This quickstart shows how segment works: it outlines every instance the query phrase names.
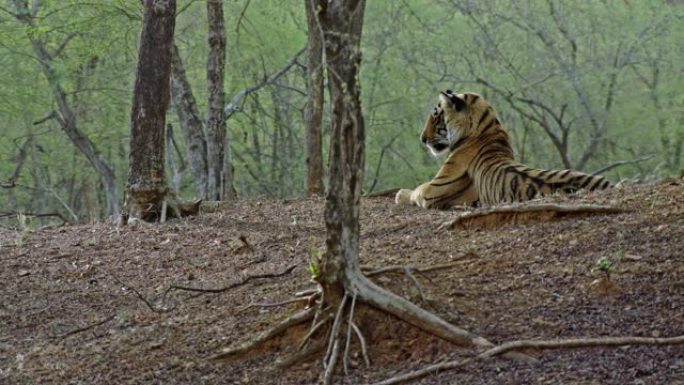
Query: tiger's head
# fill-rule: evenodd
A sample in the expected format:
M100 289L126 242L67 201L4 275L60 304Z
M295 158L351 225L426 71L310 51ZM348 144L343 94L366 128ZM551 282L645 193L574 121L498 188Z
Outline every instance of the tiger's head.
M487 123L486 118L491 115L492 121L496 119L494 110L484 98L477 94L468 92L460 94L453 93L450 89L440 93L438 105L428 118L421 134L421 141L428 146L433 155L438 156L456 148L460 140L481 134L486 127L482 123Z

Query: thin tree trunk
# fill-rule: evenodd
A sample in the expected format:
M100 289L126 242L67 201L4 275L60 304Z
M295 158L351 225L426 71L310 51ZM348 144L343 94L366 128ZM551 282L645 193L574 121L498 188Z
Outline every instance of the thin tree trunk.
M455 326L399 296L379 287L365 277L361 272L358 258L359 244L359 214L364 165L364 121L361 110L358 81L361 58L359 48L365 0L341 0L329 3L325 0L318 0L321 11L318 18L325 33L324 41L331 109L331 133L329 167L329 182L325 210L326 234L326 253L321 262L318 282L323 290L323 297L334 308L344 303L344 295L358 295L360 300L442 338L464 346L492 346L490 342Z
M167 192L164 173L165 125L165 117L169 99L171 63L176 4L175 0L146 0L141 35L131 117L129 167L126 200L128 211L131 215L147 220L157 219Z
M208 97L207 130L208 187L209 199L218 200L235 198L234 193L231 155L226 130L226 122L223 108L225 103L224 80L226 53L226 36L223 11L223 5L221 0L207 0L208 32L209 57L207 64Z
M173 104L177 113L181 129L187 148L187 157L193 177L198 199L207 199L207 145L202 121L199 115L195 99L176 45L174 44L172 50L171 92Z
M317 19L316 0L305 0L308 30L307 57L307 100L304 112L304 118L306 142L306 191L308 196L324 194L323 175L322 144L322 126L324 95L323 80L323 46L322 31Z
M352 276L362 277L358 260L359 242L359 216L361 189L363 180L365 131L360 102L360 90L358 86L358 73L361 62L361 54L359 50L365 0L354 0L330 2L319 0L316 6L319 11L317 19L323 29L331 109L331 115L329 173L329 183L325 211L325 217L327 236L326 242L327 252L321 264L321 285L324 291L324 297L335 302L335 298L340 296Z
M43 73L51 86L58 109L59 114L55 113L52 116L74 144L77 149L82 153L95 169L100 177L105 191L106 207L106 215L116 217L120 211L119 199L114 172L113 168L106 161L90 139L79 130L75 113L67 101L66 93L58 79L53 66L53 56L48 52L45 40L30 34L28 34L34 52L39 60ZM16 10L15 18L31 28L36 27L34 18L39 9L40 2L34 2L32 12L29 12L26 0L12 0Z

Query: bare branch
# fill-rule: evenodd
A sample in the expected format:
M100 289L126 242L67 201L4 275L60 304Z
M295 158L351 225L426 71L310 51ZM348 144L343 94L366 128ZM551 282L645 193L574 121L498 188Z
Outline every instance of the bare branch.
M168 293L173 290L178 290L203 293L222 293L237 287L242 286L255 279L273 278L282 276L290 273L298 266L295 264L278 273L266 273L250 275L240 281L218 288L201 288L178 285L171 285L165 292L163 296L165 298Z
M265 86L273 83L297 63L297 60L301 54L305 52L306 47L301 49L280 69L269 76L264 78L260 81L248 87L234 95L230 102L224 107L225 119L228 120L234 113L240 109L240 104L245 97L249 94L256 91Z
M618 167L625 165L639 163L653 158L656 155L650 155L639 158L630 160L624 160L615 162L601 168L590 174L595 175L603 173L612 169Z
M67 45L72 39L78 35L78 33L70 33L55 51L51 54L51 58L55 58L59 56L64 49L65 49Z

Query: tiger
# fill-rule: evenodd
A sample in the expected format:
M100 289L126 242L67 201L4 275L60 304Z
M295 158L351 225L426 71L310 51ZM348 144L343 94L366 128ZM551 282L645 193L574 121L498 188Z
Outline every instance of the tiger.
M515 161L508 134L504 129L493 107L481 95L470 92L457 94L447 90L439 94L439 102L433 113L428 115L420 139L435 156L448 154L437 174L429 181L412 190L400 189L396 194L395 200L397 204L414 205L424 208L446 209L456 205L467 206L493 205L498 203L530 200L536 197L556 193L570 193L585 189L590 191L609 188L611 183L602 176L588 174L571 170L556 170L534 169Z

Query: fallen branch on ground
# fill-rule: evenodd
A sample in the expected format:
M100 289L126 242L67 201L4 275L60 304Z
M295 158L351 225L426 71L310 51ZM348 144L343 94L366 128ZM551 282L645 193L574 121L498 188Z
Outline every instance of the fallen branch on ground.
M383 381L373 384L374 385L392 385L418 379L434 373L460 368L472 362L480 360L485 360L505 353L511 351L518 351L524 349L536 349L540 350L578 348L591 347L610 347L632 345L680 345L684 344L684 336L679 336L668 338L632 337L614 337L567 339L563 340L521 340L508 342L489 349L472 358L460 361L451 361L443 363L431 365L427 367L413 372L395 376Z
M618 207L597 205L570 205L548 204L522 204L518 205L513 205L499 206L482 209L478 209L458 215L455 219L443 223L438 227L438 231L446 229L450 230L458 227L464 229L469 229L490 228L509 223L525 223L533 221L545 221L561 217L572 216L625 213L629 211Z
M102 325L114 319L116 317L113 315L102 320L92 324L82 327L76 329L63 334L55 337L63 339L70 336L89 330Z
M173 309L162 308L158 308L151 302L146 298L134 287L125 283L121 280L113 273L109 273L114 279L118 283L123 286L127 289L132 291L152 312L157 313L164 313L169 311Z
M283 271L279 273L266 273L249 275L240 281L218 288L201 288L178 285L171 285L164 293L163 298L165 298L168 293L173 290L179 290L204 293L221 293L246 284L255 279L274 278L286 275L292 272L298 265L296 264L287 268Z

